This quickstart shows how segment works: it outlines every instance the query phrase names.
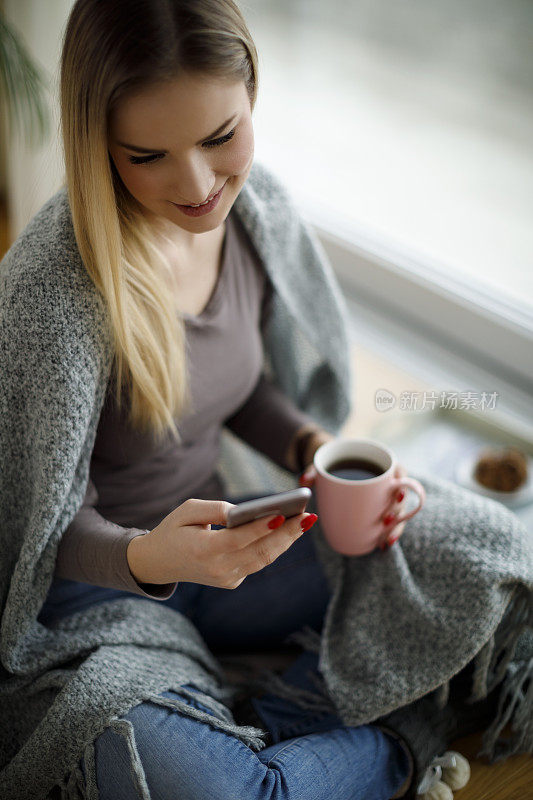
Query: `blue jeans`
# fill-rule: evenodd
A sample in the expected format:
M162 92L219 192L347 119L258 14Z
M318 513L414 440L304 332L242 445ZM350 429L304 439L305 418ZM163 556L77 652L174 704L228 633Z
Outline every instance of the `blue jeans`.
M132 723L137 747L153 800L206 800L209 796L222 800L330 800L388 800L403 785L409 774L408 758L399 742L375 726L345 727L336 715L305 710L283 698L265 694L251 701L275 743L256 752L233 736L174 710L145 701L122 716ZM189 617L213 652L274 648L282 644L287 635L307 625L320 632L330 595L329 588L310 537L304 533L289 549L261 571L249 575L238 588L231 590L181 582L172 597L162 602ZM130 773L126 741L108 728L96 740L96 777L101 800L139 800ZM127 596L148 599L132 593L55 579L39 618L44 622L78 611L93 604ZM318 656L304 650L281 676L287 682L316 691L306 672L317 671ZM161 696L177 698L212 714L201 702L166 690ZM251 497L228 499L234 504ZM314 510L314 495L307 509ZM199 691L189 683L186 688Z

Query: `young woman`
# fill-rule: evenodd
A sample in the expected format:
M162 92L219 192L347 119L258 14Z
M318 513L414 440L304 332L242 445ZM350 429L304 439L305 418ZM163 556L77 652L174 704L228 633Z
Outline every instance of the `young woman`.
M349 411L348 340L342 302L331 273L301 230L289 242L276 208L289 209L283 189L254 159L252 114L257 94L257 52L238 8L231 0L76 0L66 28L61 62L61 113L67 184L35 219L9 258L30 240L39 243L49 266L70 281L73 298L80 295L71 253L79 254L89 283L99 291L108 320L113 363L103 403L89 392L87 379L104 368L90 361L92 328L75 329L65 358L85 364L87 380L72 382L71 402L99 412L93 447L63 478L63 494L80 480L79 463L91 463L84 502L62 531L55 553L54 578L38 617L47 634L74 632L79 619L104 626L119 598L147 599L183 615L192 625L189 652L198 651L197 634L212 651L275 647L304 624L320 632L331 592L310 538L302 535L318 518L312 511L289 519L265 518L213 536L225 523L228 507L242 498L229 496L217 465L223 425L256 450L312 486L312 459L317 448L336 434ZM98 797L129 800L137 796L189 800L218 797L386 800L404 795L413 780L410 754L397 737L376 725L346 727L331 713L309 713L279 697L255 698L254 710L270 733L270 745L257 753L204 718L211 709L194 697L195 686L189 682L187 695L168 690L158 695L169 703L131 702L118 720L131 731L142 764L135 765L136 784L125 768L129 753L116 731L94 724L95 764L79 761L85 779L94 772ZM298 339L299 275L306 275L321 291L313 336L327 343L322 357ZM312 688L308 672L317 669L316 659L304 652L283 676L300 689ZM58 440L64 465L83 436L67 424ZM298 386L300 359L318 359L311 386ZM52 392L62 365L50 357L49 384L40 379L38 396ZM403 501L400 497L384 513L394 540L403 530L393 520ZM61 295L50 314L67 337L62 315L69 303ZM55 352L48 325L44 331L43 353ZM39 293L54 295L54 286L38 275ZM43 492L44 503L56 485L50 479ZM178 701L186 695L189 713L180 712ZM141 616L153 604L137 604ZM280 386L293 386L292 398ZM59 498L49 516L62 507Z

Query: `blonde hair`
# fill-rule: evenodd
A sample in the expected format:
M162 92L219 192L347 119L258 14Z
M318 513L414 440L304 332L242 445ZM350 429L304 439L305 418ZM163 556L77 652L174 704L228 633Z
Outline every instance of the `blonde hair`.
M168 291L169 263L155 241L141 207L124 186L109 155L107 140L109 115L116 104L130 92L152 82L177 78L182 71L244 81L253 110L257 93L257 52L240 10L233 0L77 0L71 11L64 34L61 62L60 89L61 122L65 164L65 180L77 244L86 270L107 306L114 336L114 367L115 395L118 408L122 407L125 391L130 402L128 419L132 426L160 440L170 430L179 443L180 437L175 421L191 404L186 358L184 322L177 313L172 293Z

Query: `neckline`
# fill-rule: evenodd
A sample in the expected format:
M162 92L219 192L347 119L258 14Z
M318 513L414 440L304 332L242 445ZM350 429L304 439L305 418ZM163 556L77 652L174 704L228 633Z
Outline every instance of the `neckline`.
M214 314L220 302L221 288L225 280L225 276L227 271L228 251L228 233L232 223L230 214L227 215L224 235L222 243L220 258L220 264L217 279L210 296L202 311L198 314L191 314L187 312L178 311L178 314L184 319L186 323L197 324L201 324Z

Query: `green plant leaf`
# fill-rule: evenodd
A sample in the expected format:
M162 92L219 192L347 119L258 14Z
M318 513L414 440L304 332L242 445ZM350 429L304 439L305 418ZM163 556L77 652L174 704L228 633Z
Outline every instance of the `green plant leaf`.
M50 129L50 115L46 95L48 80L43 71L32 58L14 30L7 22L4 14L0 11L0 91L7 113L8 131L12 136L16 131L23 136L26 142L32 146L37 146L45 141Z

